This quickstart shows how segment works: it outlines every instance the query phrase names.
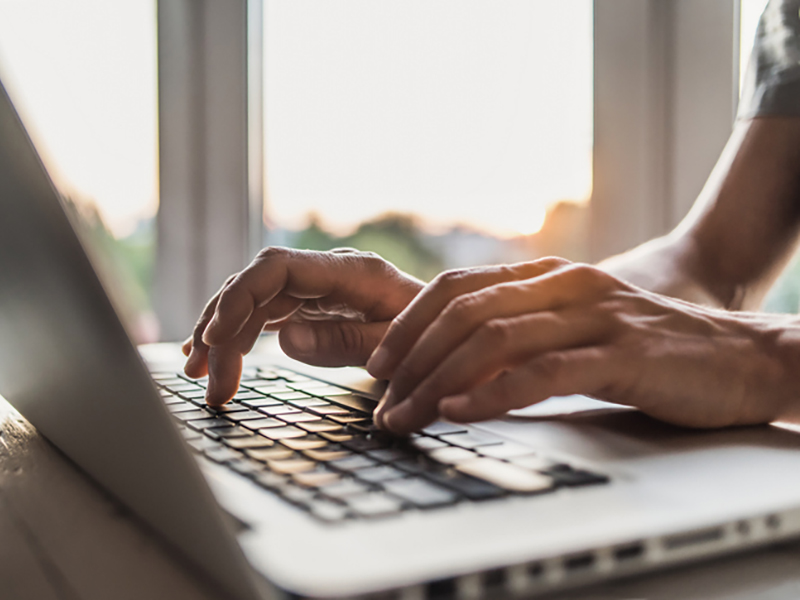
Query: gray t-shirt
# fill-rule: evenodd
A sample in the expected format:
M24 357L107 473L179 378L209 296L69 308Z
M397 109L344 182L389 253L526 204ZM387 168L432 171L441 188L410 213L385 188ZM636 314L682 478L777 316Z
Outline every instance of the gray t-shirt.
M752 52L746 72L738 112L738 118L750 118L756 116L800 116L800 0L770 0L759 22Z

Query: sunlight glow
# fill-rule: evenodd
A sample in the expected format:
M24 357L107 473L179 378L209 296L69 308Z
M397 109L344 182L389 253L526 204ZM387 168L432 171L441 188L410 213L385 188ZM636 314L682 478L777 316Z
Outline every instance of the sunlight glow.
M0 0L0 74L58 188L78 202L95 202L107 223L118 237L130 232L140 218L154 215L157 208L157 123L155 0Z

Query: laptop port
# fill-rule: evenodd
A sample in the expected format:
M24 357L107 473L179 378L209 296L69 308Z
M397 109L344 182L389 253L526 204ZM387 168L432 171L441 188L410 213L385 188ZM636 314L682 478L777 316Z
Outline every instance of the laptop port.
M451 578L430 582L427 586L427 592L426 597L430 600L449 600L456 597L456 579Z
M507 576L505 569L494 569L485 572L483 575L483 583L485 588L492 589L503 588L505 585Z
M613 553L614 557L617 562L624 562L634 560L640 558L644 553L644 546L641 542L630 544L616 548Z
M527 566L527 574L530 579L537 579L543 575L544 570L542 564L537 562L538 563L532 563Z
M566 570L571 571L584 570L590 568L594 565L596 559L594 554L590 553L586 553L565 559L564 564Z
M768 529L775 530L779 529L781 525L781 520L779 515L775 514L771 514L766 517L765 522Z
M676 550L689 546L708 543L720 540L724 535L724 530L720 527L713 527L675 535L665 538L663 544L666 550Z

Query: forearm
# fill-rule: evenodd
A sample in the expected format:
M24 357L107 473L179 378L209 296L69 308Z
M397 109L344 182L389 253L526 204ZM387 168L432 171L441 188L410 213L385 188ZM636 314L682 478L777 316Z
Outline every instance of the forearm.
M766 293L794 252L800 221L800 118L768 118L739 122L693 208L681 224L669 235L601 263L602 268L641 287L701 304L738 310L757 309Z

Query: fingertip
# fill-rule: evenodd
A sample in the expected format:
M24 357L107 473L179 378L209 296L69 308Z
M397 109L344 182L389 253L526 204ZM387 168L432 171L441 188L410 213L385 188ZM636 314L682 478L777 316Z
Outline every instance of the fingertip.
M191 336L185 340L182 345L181 348L183 354L188 357L190 354L193 344L193 339Z

